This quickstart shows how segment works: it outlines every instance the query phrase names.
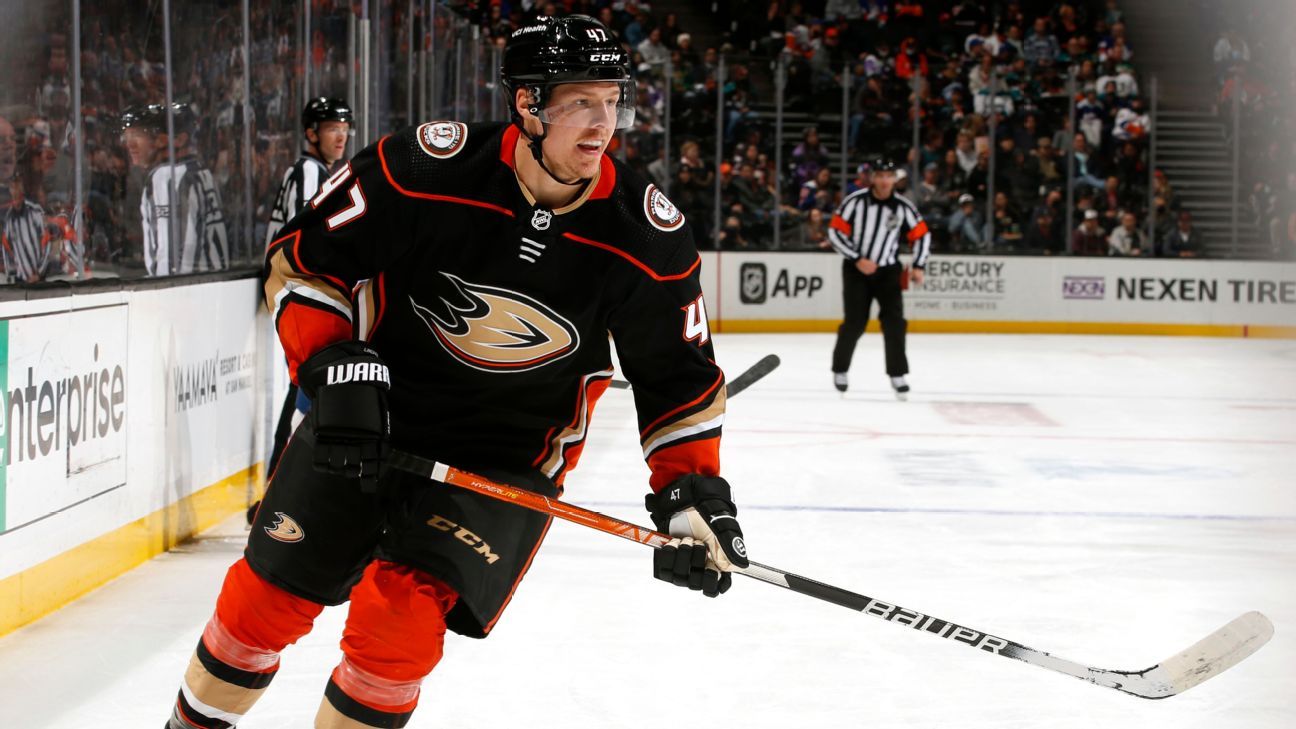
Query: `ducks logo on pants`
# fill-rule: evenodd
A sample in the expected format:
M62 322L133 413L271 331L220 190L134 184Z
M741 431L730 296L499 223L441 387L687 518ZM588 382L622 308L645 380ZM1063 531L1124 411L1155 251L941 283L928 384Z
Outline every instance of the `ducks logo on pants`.
M436 305L422 306L410 296L410 303L418 317L426 324L444 349L461 363L480 370L492 372L518 372L531 370L570 355L579 347L579 336L575 327L566 319L533 298L511 290L466 282L455 275L442 272L441 276L451 285L447 295L439 295Z

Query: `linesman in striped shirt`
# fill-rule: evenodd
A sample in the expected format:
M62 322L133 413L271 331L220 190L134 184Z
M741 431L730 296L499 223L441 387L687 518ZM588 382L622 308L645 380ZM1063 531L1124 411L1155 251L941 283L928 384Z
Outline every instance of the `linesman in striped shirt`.
M842 270L843 280L844 320L839 328L832 358L834 385L838 391L845 392L849 386L847 374L858 339L865 332L872 302L877 299L884 343L886 370L898 399L905 400L910 389L905 379L909 371L905 348L906 321L903 314L902 285L903 267L898 258L902 236L913 249L914 257L909 275L914 283L921 285L930 251L931 239L927 224L911 201L894 192L897 168L893 162L880 160L874 164L871 185L846 197L832 218L828 230L829 242L844 258Z
M319 97L309 101L302 111L303 147L301 157L285 171L271 214L267 230L266 247L275 240L283 226L297 215L314 198L334 167L340 165L346 155L346 147L353 130L353 113L348 103L340 98ZM310 400L290 382L286 399L281 410L267 471L273 472L291 433L304 418L310 407Z
M187 103L172 103L171 110L175 163L169 162L167 108L158 104L130 107L122 114L123 142L134 165L148 168L140 205L146 276L163 276L224 269L228 267L228 236L220 194L211 171L197 158L194 146L198 125L196 117Z
M278 237L279 230L309 203L331 171L345 156L347 143L352 133L353 113L348 103L340 98L319 97L308 101L302 112L303 137L304 145L300 158L285 171L271 214L266 240L267 246Z
M43 209L36 203L26 197L26 182L23 169L24 165L17 165L7 182L10 198L0 218L0 255L3 261L6 281L14 283L34 283L44 280L50 263L50 236Z

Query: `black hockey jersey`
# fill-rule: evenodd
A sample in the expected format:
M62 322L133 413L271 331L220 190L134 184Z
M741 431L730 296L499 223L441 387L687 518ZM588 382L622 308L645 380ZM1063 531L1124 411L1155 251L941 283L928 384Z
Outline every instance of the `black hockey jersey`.
M390 366L393 445L463 468L537 468L560 484L580 455L594 406L612 376L609 336L614 341L624 374L632 383L643 450L655 490L686 473L719 474L718 446L725 407L723 374L714 361L699 277L700 259L684 216L658 189L605 154L599 174L573 204L553 211L537 206L515 176L514 155L520 131L512 125L433 122L380 139L327 179L308 208L288 223L268 250L266 294L295 379L298 364L327 344L354 336L368 340Z

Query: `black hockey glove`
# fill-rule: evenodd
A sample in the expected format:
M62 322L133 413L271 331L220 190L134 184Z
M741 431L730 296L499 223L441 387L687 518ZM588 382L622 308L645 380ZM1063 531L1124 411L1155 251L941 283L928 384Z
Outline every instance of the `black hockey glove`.
M315 436L315 469L357 479L363 492L376 492L381 462L386 453L390 426L386 394L390 388L388 368L374 351L358 341L343 341L325 347L303 362L298 371L298 385L311 398L312 406L307 418Z
M731 584L731 569L748 567L747 553L728 482L721 478L690 474L674 481L657 494L649 494L646 498L646 505L658 530L675 538L670 543L654 551L654 574L656 578L695 590L701 590L707 597L714 597L728 590Z

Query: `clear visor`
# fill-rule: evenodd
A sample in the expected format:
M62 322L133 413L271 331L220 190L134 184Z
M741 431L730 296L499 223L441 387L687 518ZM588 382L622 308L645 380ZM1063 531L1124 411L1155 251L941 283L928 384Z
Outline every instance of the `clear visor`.
M564 93L559 95L563 103L553 104L539 111L538 117L542 122L556 126L590 129L595 128L627 129L633 126L635 115L633 82L618 83L620 93L616 98L612 98L607 87L598 88L588 93Z

